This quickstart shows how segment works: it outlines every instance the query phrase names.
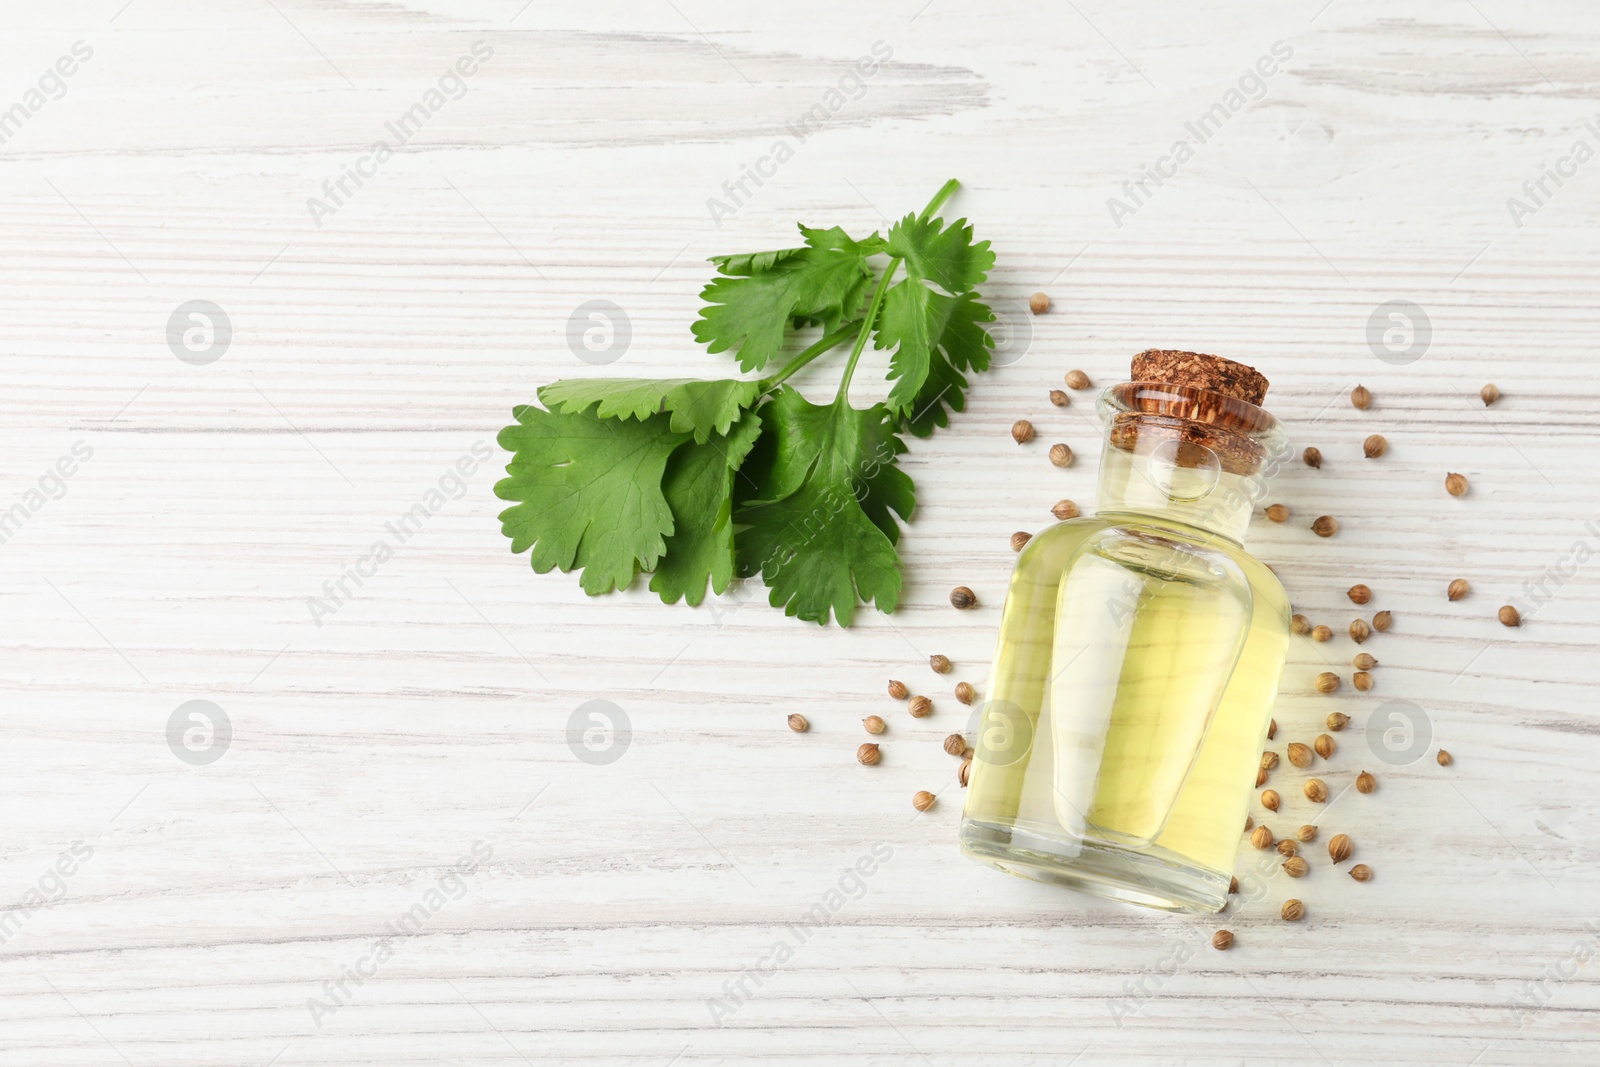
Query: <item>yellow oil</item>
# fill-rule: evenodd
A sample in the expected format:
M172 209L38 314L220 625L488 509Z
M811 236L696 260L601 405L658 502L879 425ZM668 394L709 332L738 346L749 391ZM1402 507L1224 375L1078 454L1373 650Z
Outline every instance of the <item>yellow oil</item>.
M1233 540L1186 521L1181 508L1108 512L1055 525L1028 543L1013 574L978 736L963 824L963 850L1014 873L1157 907L1201 911L1220 908L1239 845L1287 646L1290 603L1275 576Z

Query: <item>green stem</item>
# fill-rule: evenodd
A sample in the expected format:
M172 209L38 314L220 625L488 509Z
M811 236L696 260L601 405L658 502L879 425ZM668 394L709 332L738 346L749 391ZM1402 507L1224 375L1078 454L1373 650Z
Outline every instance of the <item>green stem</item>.
M796 356L772 376L761 380L762 392L768 392L786 380L805 366L826 352L837 346L859 330L861 322L857 320L848 323L821 338Z
M961 185L957 179L951 179L944 184L918 217L925 222Z

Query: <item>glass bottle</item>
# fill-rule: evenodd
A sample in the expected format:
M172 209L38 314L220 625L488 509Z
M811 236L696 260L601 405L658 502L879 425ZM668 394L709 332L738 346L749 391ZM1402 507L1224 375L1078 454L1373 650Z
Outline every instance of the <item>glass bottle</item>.
M1132 381L1106 389L1097 406L1106 429L1095 514L1061 522L1029 540L1017 560L1005 603L987 700L981 711L961 833L962 851L1011 873L1157 909L1211 912L1224 906L1288 645L1290 606L1273 572L1242 549L1242 538L1270 466L1285 449L1279 425L1261 406L1268 382L1252 368L1210 355L1154 350L1134 356Z

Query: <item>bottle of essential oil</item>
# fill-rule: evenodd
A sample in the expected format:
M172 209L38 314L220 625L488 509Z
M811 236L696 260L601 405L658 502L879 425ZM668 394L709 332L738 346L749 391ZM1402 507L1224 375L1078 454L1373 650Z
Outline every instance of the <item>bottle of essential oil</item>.
M1224 905L1287 649L1290 612L1287 596L1273 573L1244 550L1241 543L1270 465L1285 444L1275 419L1261 408L1269 383L1251 367L1210 355L1153 349L1133 357L1131 381L1106 389L1097 405L1106 429L1095 514L1059 523L1029 540L1017 560L1003 613L987 701L982 711L961 834L963 852L1009 872L1137 904L1173 910L1216 911Z

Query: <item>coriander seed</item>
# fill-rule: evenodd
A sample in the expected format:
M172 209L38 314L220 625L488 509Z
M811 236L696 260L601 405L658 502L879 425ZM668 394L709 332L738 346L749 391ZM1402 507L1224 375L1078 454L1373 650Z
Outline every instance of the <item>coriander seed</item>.
M1363 652L1357 654L1352 661L1353 666L1362 671L1368 671L1377 666L1378 662L1374 657L1367 653Z
M1057 389L1053 389L1049 391L1049 399L1054 406L1061 407L1067 407L1070 403L1070 397L1065 391Z
M1447 474L1445 485L1447 492L1454 497L1464 496L1469 490L1469 482L1462 474L1452 472Z
M1450 766L1453 762L1453 758L1447 750L1440 749L1436 757L1437 763L1441 766Z
M909 689L903 682L891 679L888 684L887 690L889 695L894 699L901 700L906 699L909 695Z
M1298 854L1298 842L1290 838L1283 838L1277 842L1276 848L1280 855L1287 857Z
M1308 618L1302 614L1294 614L1291 619L1291 629L1293 633L1300 635L1305 635L1310 633L1312 628Z
M1078 506L1071 500L1064 499L1057 502L1051 509L1051 513L1059 520L1065 521L1077 517L1080 513Z
M1504 605L1499 609L1498 618L1502 625L1509 627L1519 627L1521 624L1521 617L1519 612L1513 605Z
M1480 397L1485 406L1491 406L1500 398L1500 392L1496 385L1491 383L1483 386L1480 392Z
M1324 803L1328 798L1329 793L1326 783L1318 778L1311 778L1306 781L1303 787L1304 795L1314 803Z
M935 805L936 799L935 795L931 792L925 790L915 793L912 800L913 806L918 812L925 812L931 809Z
M1029 298L1029 308L1033 315L1040 315L1045 313L1051 308L1051 298L1043 291L1033 293Z
M1340 527L1337 520L1331 516L1323 515L1314 520L1311 529L1316 535L1326 538L1335 535Z
M958 772L958 779L960 787L966 788L969 783L972 764L973 760L969 757L963 761Z
M943 743L944 750L951 755L961 757L965 755L968 750L967 744L963 735L959 733L952 733L946 737Z
M1326 721L1327 729L1332 732L1340 732L1347 726L1350 720L1348 715L1338 712L1333 712L1328 715Z
M886 722L879 716L875 715L871 715L864 718L862 721L864 729L870 734L875 735L880 735L884 733L886 729Z
M878 764L881 758L880 747L875 743L863 743L858 747L856 755L859 763L866 766L872 766Z
M1025 419L1015 421L1011 429L1011 435L1018 445L1029 443L1035 437L1035 431L1031 422Z
M1372 872L1369 866L1365 864L1356 864L1349 871L1350 876L1355 880L1363 883L1369 881L1372 877Z
M1233 933L1225 929L1220 929L1215 932L1211 940L1212 947L1217 950L1222 951L1228 950L1232 945L1234 941L1234 937Z
M1363 794L1371 794L1375 790L1377 782L1374 776L1370 773L1366 771L1361 771L1356 780L1356 787L1357 791Z
M951 592L949 597L951 605L960 610L967 610L977 605L977 597L970 588L963 586L957 586Z
M1306 465L1315 469L1320 469L1322 462L1322 457L1320 450L1314 447L1307 447L1302 454L1303 461Z
M1070 466L1073 461L1073 453L1069 446L1063 443L1055 443L1049 450L1049 460L1055 466L1063 468Z
M1244 832L1248 833L1254 828L1254 821L1252 816L1247 815L1244 825Z
M1277 726L1275 718L1271 718L1269 721L1269 725L1267 733L1268 740L1274 739L1277 730Z
M1364 620L1359 618L1350 623L1349 632L1352 639L1359 644L1369 638L1372 632L1372 627Z
M1313 753L1311 748L1299 742L1291 742L1287 748L1287 755L1290 762L1298 768L1305 769L1313 763Z
M1275 503L1266 508L1265 513L1268 519L1276 523L1284 523L1290 516L1290 509L1286 506L1280 503Z
M1370 459L1383 457L1387 450L1387 440L1380 434L1372 434L1367 437L1362 445L1365 457Z
M1318 625L1312 629L1310 636L1315 642L1324 643L1332 639L1332 629L1325 625Z
M1352 678L1352 684L1359 691L1366 692L1371 690L1373 683L1373 677L1371 673L1366 671L1356 671Z
M1065 384L1072 390L1082 390L1090 388L1092 383L1087 374L1081 370L1074 370L1068 371L1064 377Z
M1371 588L1364 584L1358 584L1351 587L1347 592L1348 598L1354 603L1358 605L1364 605L1370 602L1372 595Z
M791 713L787 718L787 724L790 729L795 732L800 733L806 732L809 728L809 721L804 715L797 713Z
M1236 876L1232 876L1230 879L1229 895L1236 895L1239 890L1239 884Z
M931 699L926 696L919 695L911 699L908 705L908 710L912 717L919 718L925 717L931 713L933 709Z
M1016 531L1010 537L1010 545L1013 551L1019 552L1028 542L1032 537L1031 533L1024 531Z
M1314 749L1320 758L1329 759L1336 750L1336 743L1328 733L1318 734L1313 744Z
M1371 625L1372 629L1378 632L1386 632L1392 627L1392 612L1388 610L1384 610L1375 614L1372 620Z
M1275 790L1268 789L1262 792L1260 799L1262 804L1267 810L1276 812L1279 809L1281 801L1280 796Z
M1313 824L1305 824L1300 827L1297 832L1298 840L1303 843L1309 843L1315 841L1318 834L1318 828Z
M1316 677L1315 687L1320 693L1329 694L1335 692L1340 686L1340 680L1338 675L1332 672L1322 672Z
M957 700L964 705L972 705L976 695L974 688L968 683L964 681L957 684L954 690L954 694Z
M929 661L929 666L935 673L942 674L948 673L952 667L952 663L949 658L941 654L935 654L930 656Z
M1361 411L1369 408L1372 398L1371 392L1363 385L1358 384L1351 392L1350 399L1353 406Z
M1309 870L1309 865L1305 859L1297 855L1286 859L1282 865L1284 872L1294 878L1302 878Z
M1256 780L1256 788L1264 785L1268 778L1268 771L1264 768L1259 768Z
M1458 578L1451 581L1447 588L1447 598L1451 601L1457 601L1465 597L1470 590L1470 585L1466 579Z
M1292 898L1285 901L1280 912L1282 918L1287 921L1299 921L1305 916L1305 907L1302 901Z
M1250 839L1252 846L1264 851L1273 847L1274 837L1270 829L1265 824L1257 826L1253 831Z
M1349 858L1353 849L1352 841L1348 835L1341 833L1331 838L1328 843L1328 849L1331 861L1336 865Z
M1260 763L1260 768L1269 771L1276 768L1279 762L1279 757L1277 753L1273 751L1265 751L1262 755Z

